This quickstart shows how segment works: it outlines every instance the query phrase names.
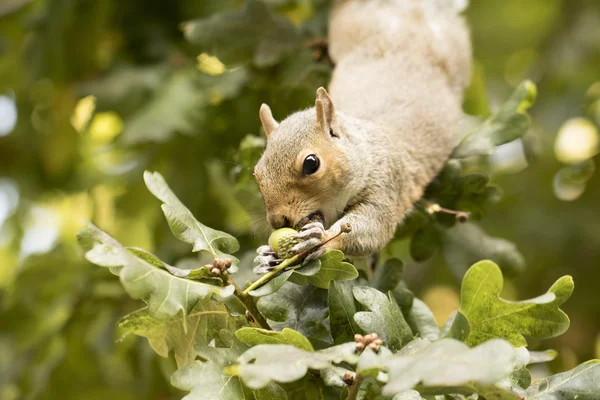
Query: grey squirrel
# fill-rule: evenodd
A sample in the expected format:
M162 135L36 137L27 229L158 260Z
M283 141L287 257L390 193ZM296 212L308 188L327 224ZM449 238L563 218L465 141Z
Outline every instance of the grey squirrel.
M329 23L329 53L336 66L327 92L324 88L317 89L315 107L294 113L278 124L266 103L261 106L259 116L267 137L266 149L255 168L255 176L264 199L268 222L273 228L292 227L300 231L297 235L303 239L293 250L299 252L306 250L339 232L341 224L349 222L353 230L329 242L307 257L313 259L330 249L338 249L348 256L364 256L381 250L392 238L397 226L421 197L426 187L442 168L458 141L463 91L470 82L471 48L468 30L460 14L466 2L458 0L338 0L334 4ZM264 245L258 251L257 263L267 268L277 263L273 250Z

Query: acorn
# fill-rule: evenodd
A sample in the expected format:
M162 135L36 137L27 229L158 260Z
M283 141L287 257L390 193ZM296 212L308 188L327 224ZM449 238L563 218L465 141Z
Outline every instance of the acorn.
M291 228L281 228L274 231L270 236L268 242L269 246L277 253L278 258L284 259L292 257L295 255L291 250L294 246L302 242L301 238L296 237L297 231Z

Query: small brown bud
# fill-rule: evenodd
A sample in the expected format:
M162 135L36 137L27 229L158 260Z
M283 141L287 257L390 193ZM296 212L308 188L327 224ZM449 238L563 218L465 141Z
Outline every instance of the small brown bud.
M354 383L354 376L352 372L348 371L344 374L343 379L344 383L350 386Z
M361 342L356 344L356 351L360 351L364 350L365 346L364 343Z
M210 271L211 275L215 276L220 276L221 274L221 270L217 267L212 267Z
M224 260L217 258L216 257L213 261L213 266L220 269L222 268L224 264Z
M363 336L359 334L355 334L354 337L354 341L356 341L357 342L362 341L363 337Z
M346 222L340 225L340 231L343 233L348 233L352 231L352 227L351 224Z
M457 222L462 223L466 222L469 220L470 214L471 213L465 212L458 212L455 217Z
M232 266L232 262L231 259L225 259L224 262L224 268L227 269L231 267Z
M378 345L382 345L383 343L384 342L380 339L376 339L373 343L376 343Z
M254 318L250 313L248 310L246 310L245 315L246 318L249 323L251 323L255 322Z

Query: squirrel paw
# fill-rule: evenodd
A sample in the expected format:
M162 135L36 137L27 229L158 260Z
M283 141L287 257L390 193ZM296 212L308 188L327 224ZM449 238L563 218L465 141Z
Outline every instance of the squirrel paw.
M326 234L326 230L321 222L313 222L304 226L298 234L297 237L305 240L292 248L292 251L297 254L301 252L309 250L319 245L322 241ZM303 261L303 265L318 258L326 252L326 249L321 247L309 253Z
M321 222L314 222L304 225L296 236L303 239L314 238L321 240L325 236L326 230Z
M319 258L326 253L328 249L324 248L325 247L321 247L308 254L304 260L303 261L303 265L305 265L310 262Z
M315 247L319 245L324 237L326 232L322 223L318 222L314 222L308 224L301 228L300 232L294 236L298 238L304 240L296 245L290 250L294 253L297 254Z
M258 256L254 260L255 267L252 271L257 274L262 274L266 273L270 271L279 264L280 264L282 260L277 258L276 252L268 245L264 245L257 249Z

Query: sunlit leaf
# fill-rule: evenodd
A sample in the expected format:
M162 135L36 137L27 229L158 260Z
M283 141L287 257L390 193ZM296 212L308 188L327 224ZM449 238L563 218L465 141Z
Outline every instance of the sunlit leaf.
M161 320L154 318L149 314L147 308L132 313L126 316L121 320L120 325L127 332L146 337L154 351L162 357L168 357L170 351L174 352L178 367L185 366L195 359L197 347L208 344L212 340L219 337L221 329L232 330L247 324L245 318L231 317L224 305L210 300L205 300L197 303L195 307L186 315L179 314L167 320Z
M533 299L516 302L507 301L499 297L504 282L500 268L491 261L481 261L470 268L465 275L461 289L461 301L459 311L451 329L451 335L461 339L471 346L476 345L492 338L502 338L507 340L515 346L525 346L527 343L523 335L539 338L546 338L556 336L566 331L569 325L569 320L565 313L558 307L570 297L574 287L573 281L570 276L565 276L556 281L546 294Z
M535 382L527 390L527 400L569 400L573 399L582 400L594 400L600 398L600 386L598 383L600 379L600 360L591 360L580 365L572 370L547 377Z
M512 370L515 355L512 347L508 342L498 339L492 340L471 349L463 343L452 339L443 339L432 343L410 355L395 355L384 361L390 376L389 382L383 387L383 394L391 395L414 388L422 394L429 390L440 393L481 392L475 385L489 386L508 375Z
M135 299L143 299L148 305L148 313L155 318L162 319L167 319L179 314L188 315L200 300L215 293L225 297L233 294L233 287L221 287L175 277L166 271L149 262L144 258L138 257L124 247L113 238L90 223L78 233L78 241L86 251L85 257L88 261L103 267L109 267L112 273L119 276L122 284L129 295Z
M266 386L272 381L284 383L296 381L305 376L309 368L313 370L321 370L329 367L334 363L339 363L347 359L347 355L343 352L307 352L290 345L276 344L254 346L244 353L239 359L239 366L231 370L239 376L246 386L252 389L259 389Z
M198 251L207 252L215 258L231 259L234 266L239 265L239 260L228 253L233 253L239 250L239 243L234 237L224 232L218 231L208 227L197 221L190 211L185 207L168 186L163 177L157 172L152 173L147 170L144 174L144 179L148 188L157 198L163 202L162 208L173 234L179 239L193 245L193 251Z
M246 327L235 331L235 335L241 342L251 346L262 344L288 344L296 347L302 350L309 351L314 351L313 347L306 337L293 329L285 328L280 332L272 331L263 329Z
M183 399L190 400L218 399L221 400L239 400L250 399L246 397L242 386L238 378L223 375L221 366L214 362L193 361L182 368L176 371L171 378L171 384L178 389L191 392Z

